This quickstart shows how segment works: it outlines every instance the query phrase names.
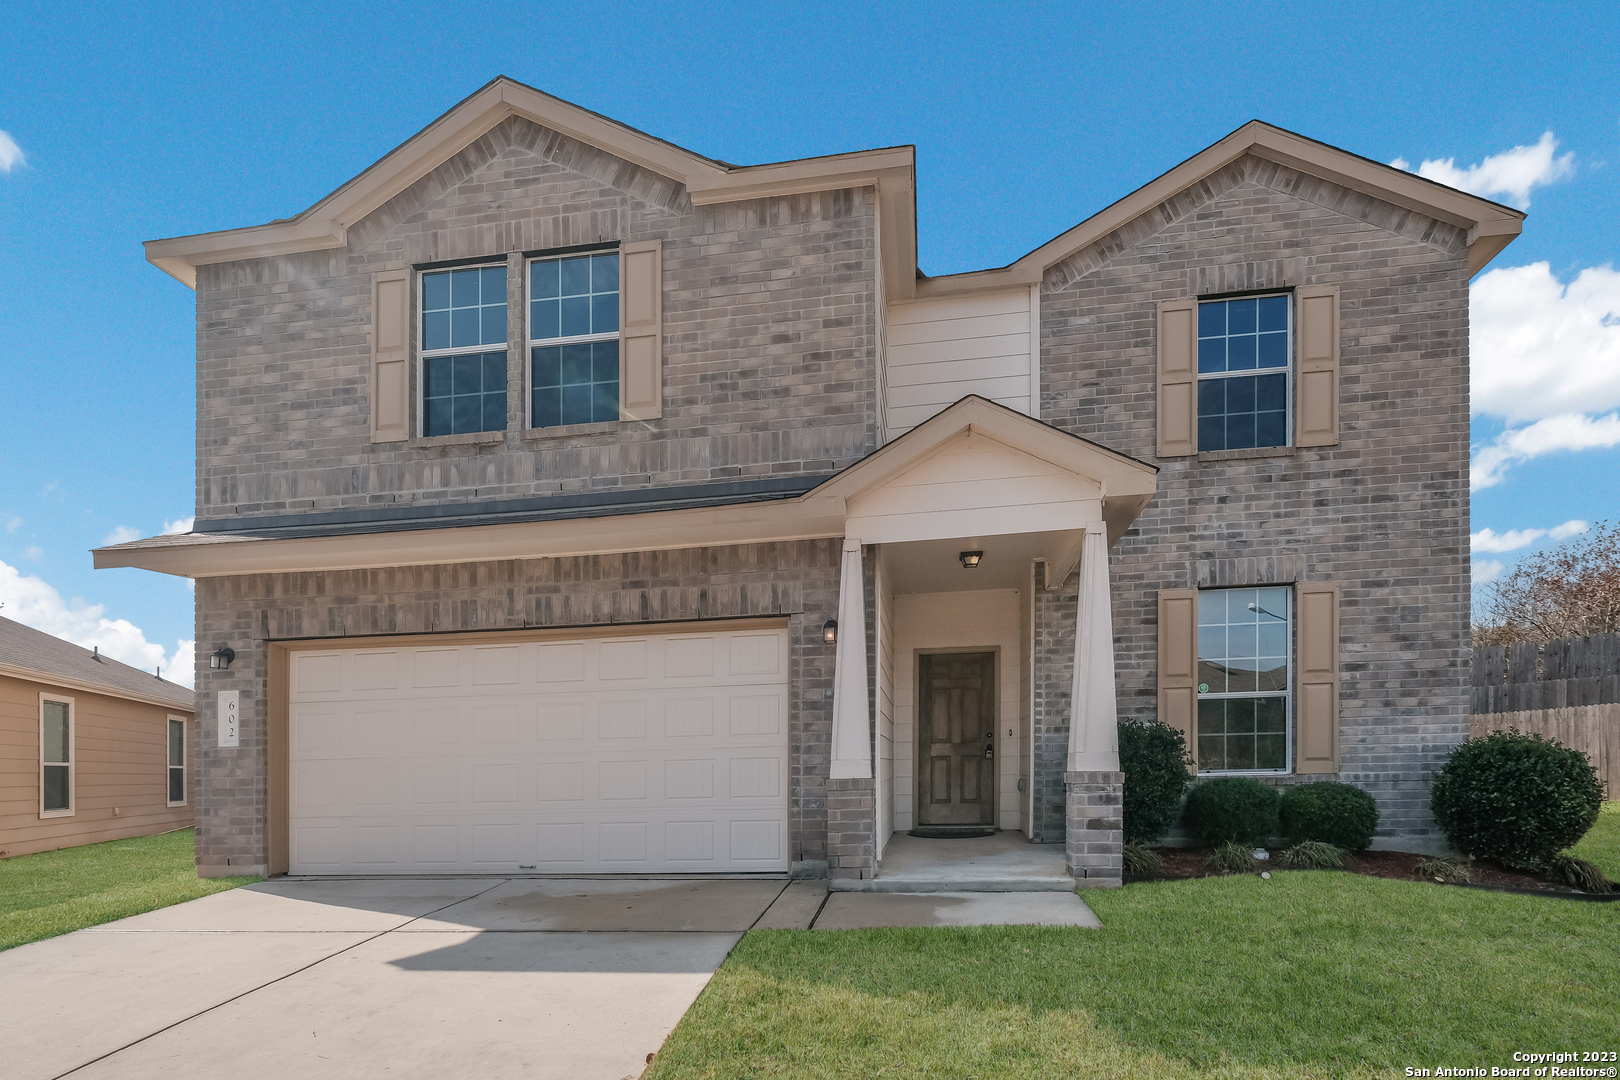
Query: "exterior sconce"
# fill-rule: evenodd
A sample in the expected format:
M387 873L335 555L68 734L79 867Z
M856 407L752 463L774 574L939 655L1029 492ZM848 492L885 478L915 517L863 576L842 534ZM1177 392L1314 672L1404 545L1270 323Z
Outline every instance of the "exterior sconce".
M227 646L223 646L215 651L210 658L210 669L228 669L235 658L234 650Z
M836 619L829 619L824 625L822 633L823 642L828 645L832 645L836 644L837 638L837 628L838 624Z
M983 557L983 551L964 551L959 553L959 558L964 569L973 569L978 567Z

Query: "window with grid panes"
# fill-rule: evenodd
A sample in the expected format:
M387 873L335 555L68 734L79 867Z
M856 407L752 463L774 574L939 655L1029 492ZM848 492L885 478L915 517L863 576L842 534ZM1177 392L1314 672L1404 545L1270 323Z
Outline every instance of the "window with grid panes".
M1289 442L1289 383L1292 346L1291 303L1288 294L1200 302L1198 306L1198 412L1197 450L1204 451L1286 446Z
M1202 590L1198 595L1197 752L1199 771L1287 771L1290 759L1290 589L1283 587Z
M421 364L422 435L430 436L497 431L506 429L507 321L507 267L499 265L424 272L421 276L422 299Z
M619 420L620 416L619 295L619 252L610 251L569 256L536 258L529 263L529 341L531 365L531 427L538 428Z

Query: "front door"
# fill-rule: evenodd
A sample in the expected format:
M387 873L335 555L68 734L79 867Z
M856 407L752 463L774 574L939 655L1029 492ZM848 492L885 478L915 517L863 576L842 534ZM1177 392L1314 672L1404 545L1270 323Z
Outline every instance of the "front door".
M923 655L920 659L919 688L919 816L921 825L993 825L995 658L993 653Z

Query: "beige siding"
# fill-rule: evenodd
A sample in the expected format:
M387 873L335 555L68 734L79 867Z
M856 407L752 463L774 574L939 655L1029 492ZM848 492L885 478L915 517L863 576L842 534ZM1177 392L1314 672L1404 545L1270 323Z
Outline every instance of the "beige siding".
M892 440L967 395L976 394L1031 416L1030 292L1022 289L938 300L889 304L886 327L886 438Z
M0 856L11 856L168 831L192 825L195 800L195 770L188 768L188 797L186 806L167 807L167 718L172 715L186 719L188 767L195 761L197 745L192 713L79 690L61 691L47 684L0 675ZM41 819L39 808L39 704L41 692L73 699L73 815Z

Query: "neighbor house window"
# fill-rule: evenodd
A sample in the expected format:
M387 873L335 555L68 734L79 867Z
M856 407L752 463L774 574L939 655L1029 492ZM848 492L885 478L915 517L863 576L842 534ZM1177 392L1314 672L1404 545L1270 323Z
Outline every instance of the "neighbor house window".
M1280 587L1205 590L1198 593L1197 756L1200 771L1287 771L1290 759L1290 589Z
M167 723L167 802L169 806L185 805L186 799L185 754L185 723L181 719L170 717Z
M529 263L529 336L532 398L530 424L536 428L619 420L620 414L619 290L620 286L618 251L551 258L536 258Z
M73 711L71 699L41 698L41 815L67 815L73 813Z
M1289 378L1292 334L1290 297L1286 294L1201 302L1198 306L1198 413L1197 450L1205 451L1285 446L1289 443Z
M507 269L502 265L425 272L421 275L422 323L421 341L422 435L430 436L497 431L506 429L507 337Z

